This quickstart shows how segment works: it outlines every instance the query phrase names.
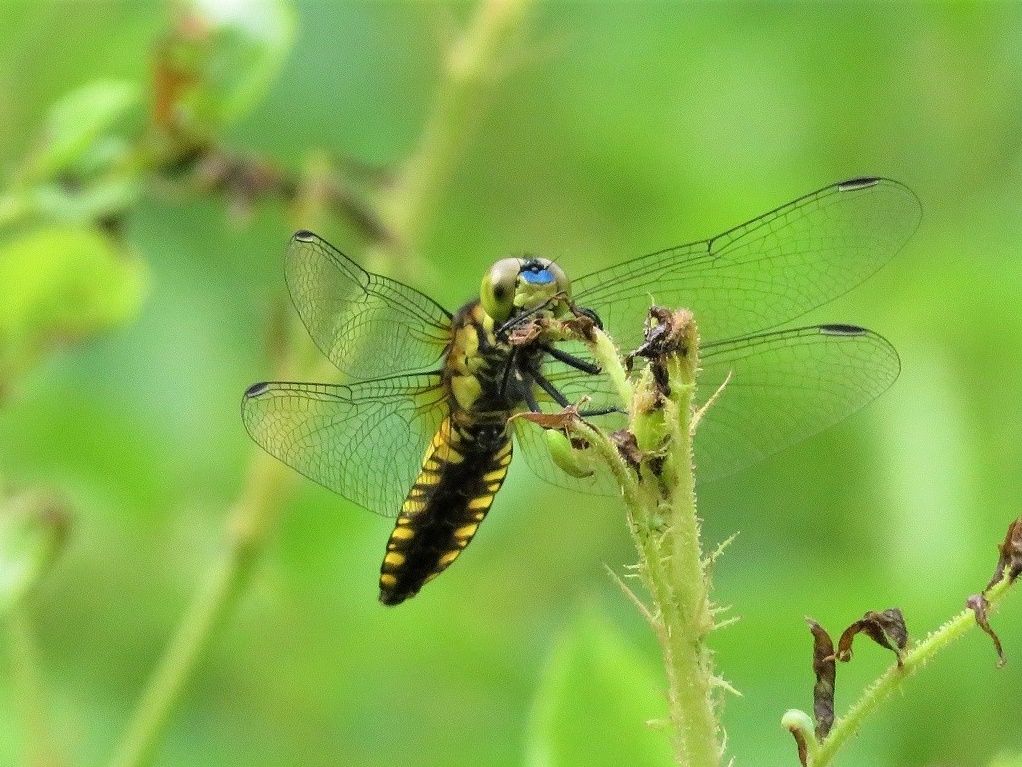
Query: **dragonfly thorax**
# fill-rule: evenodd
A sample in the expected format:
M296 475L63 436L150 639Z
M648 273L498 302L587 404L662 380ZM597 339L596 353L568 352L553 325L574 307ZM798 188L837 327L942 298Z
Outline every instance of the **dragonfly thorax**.
M560 316L566 311L570 297L570 282L559 266L548 259L528 257L501 259L492 266L483 278L480 291L480 302L483 309L495 322L502 323L518 314L548 308L554 316Z
M475 418L490 413L502 421L513 410L524 404L526 383L521 369L536 365L543 352L537 348L520 345L513 353L513 347L497 334L494 320L483 308L480 302L470 302L453 317L453 337L445 358L443 374L453 398L452 405L454 409L473 413Z

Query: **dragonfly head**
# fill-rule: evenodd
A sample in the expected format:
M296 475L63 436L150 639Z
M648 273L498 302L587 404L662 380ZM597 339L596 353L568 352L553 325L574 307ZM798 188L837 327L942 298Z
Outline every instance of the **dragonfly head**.
M570 282L561 268L550 260L534 257L501 259L490 268L483 279L480 292L480 301L483 309L496 323L502 323L522 312L538 309L545 304L550 304L550 311L555 317L565 313L570 297Z

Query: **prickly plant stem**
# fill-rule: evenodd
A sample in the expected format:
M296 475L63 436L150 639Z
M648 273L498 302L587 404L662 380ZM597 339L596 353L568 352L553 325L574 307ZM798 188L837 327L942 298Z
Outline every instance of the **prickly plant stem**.
M669 699L676 757L680 764L717 767L722 755L715 702L712 660L706 641L713 625L708 589L708 579L704 569L694 487L691 426L695 388L696 349L693 344L687 355L671 357L667 364L670 390L661 407L633 414L633 427L641 448L649 451L657 441L665 448L663 469L660 477L661 493L660 512L665 527L658 560L647 567L654 597L665 627L662 649L670 683ZM639 398L654 385L653 377L647 368L637 390Z
M388 196L378 201L381 216L395 240L377 244L367 256L373 270L387 272L397 255L407 260L420 244L439 198L482 110L490 83L513 40L514 34L529 5L529 0L484 0L464 33L453 41L442 81L438 87L438 100L418 143ZM293 480L293 472L262 452L255 451L229 522L227 549L206 578L206 585L192 602L147 684L111 763L115 767L140 767L149 763L177 702L196 669L215 632L240 596L278 521L286 492ZM285 354L279 371L297 381L309 371L305 348L297 344Z
M609 377L617 395L620 404L627 409L631 404L633 396L633 388L624 367L621 362L620 355L613 341L602 330L594 329L593 334L593 339L590 345L595 358L603 370L604 374Z
M691 428L698 351L695 326L689 326L685 353L670 357L666 366L671 393L656 407L655 379L647 366L633 388L612 342L599 330L589 348L614 384L619 397L628 407L632 432L642 453L664 458L659 475L644 464L638 473L626 466L623 481L616 465L622 462L610 442L606 443L614 455L604 458L619 479L628 511L629 525L640 558L639 569L651 598L665 665L675 755L678 764L688 767L718 767L722 752L715 700L712 658L705 642L713 624L694 489Z
M976 627L976 619L973 610L965 609L903 654L903 667L893 665L865 690L857 702L837 721L828 736L823 740L815 757L809 763L810 767L826 767L831 764L842 747L859 729L866 718L877 710L910 677L954 641ZM985 593L991 613L1011 589L1012 581L1006 576Z
M708 577L704 570L695 494L690 423L695 386L692 373L683 364L678 366L678 374L672 377L672 393L664 408L670 439L670 446L664 470L670 509L665 553L666 575L671 585L672 603L662 607L670 649L667 655L674 668L674 677L684 681L671 691L672 712L679 754L684 754L692 765L718 765L722 754L714 697L712 657L705 641L714 626L708 590Z

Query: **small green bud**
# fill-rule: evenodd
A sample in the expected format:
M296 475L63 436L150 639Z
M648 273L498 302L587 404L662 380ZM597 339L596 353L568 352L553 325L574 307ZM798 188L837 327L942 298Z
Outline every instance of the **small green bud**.
M547 447L555 464L563 471L573 477L580 478L592 476L594 472L590 459L585 450L576 448L561 429L545 429L544 434Z

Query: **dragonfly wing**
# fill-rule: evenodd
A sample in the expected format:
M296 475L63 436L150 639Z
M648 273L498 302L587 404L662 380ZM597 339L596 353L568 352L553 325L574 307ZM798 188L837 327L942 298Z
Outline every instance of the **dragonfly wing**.
M824 325L775 331L705 345L701 352L701 367L698 377L697 406L701 406L726 382L720 395L703 416L696 433L695 448L698 480L707 481L727 476L797 443L833 425L872 401L892 385L901 370L897 352L882 336L854 326ZM516 419L516 430L522 453L533 472L552 484L588 493L614 495L618 492L602 468L598 468L599 478L575 478L561 471L552 461L538 426ZM594 376L572 369L557 369L546 375L573 404L587 397L586 408L621 407L606 375ZM626 425L624 414L612 413L587 419L609 433ZM556 412L560 406L544 406L545 410Z
M688 244L640 257L593 273L573 281L573 301L597 312L622 349L628 351L642 342L642 322L651 304L692 309L704 339L734 338L781 325L844 294L878 270L903 246L918 226L921 215L920 202L908 188L890 179L868 179L848 181L825 187L708 240Z
M251 437L266 451L300 473L361 506L387 517L397 516L406 495L418 475L425 451L449 409L437 374L424 374L366 381L347 385L277 382L255 384L245 394L242 406L243 421Z
M374 379L407 372L435 369L450 338L451 314L429 297L399 282L365 270L321 238L311 232L300 231L293 236L286 257L285 275L293 302L305 326L319 348L341 371L356 380Z
M731 474L833 425L873 400L891 386L901 370L897 352L884 338L870 331L850 326L826 325L778 331L705 346L701 354L701 371L698 377L698 402L705 402L728 380L716 401L708 408L698 426L694 447L698 479L707 481Z

